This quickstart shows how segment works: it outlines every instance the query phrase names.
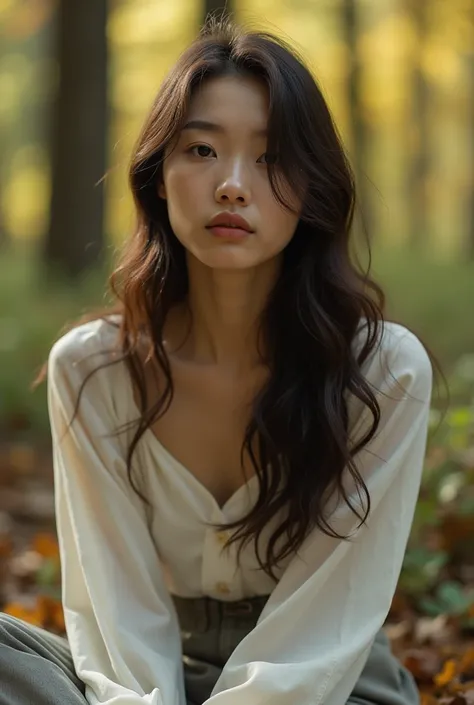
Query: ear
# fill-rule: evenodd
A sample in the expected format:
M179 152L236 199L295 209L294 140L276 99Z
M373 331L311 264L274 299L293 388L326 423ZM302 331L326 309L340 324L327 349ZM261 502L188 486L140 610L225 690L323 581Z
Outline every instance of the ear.
M159 197L160 197L166 200L166 190L163 182L161 182L158 187L158 190L157 190Z

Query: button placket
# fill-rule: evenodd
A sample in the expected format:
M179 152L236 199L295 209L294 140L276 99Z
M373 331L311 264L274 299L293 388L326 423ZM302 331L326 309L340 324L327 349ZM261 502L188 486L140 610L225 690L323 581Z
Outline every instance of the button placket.
M223 549L230 536L230 532L225 530L219 530L210 527L205 536L202 569L203 567L202 582L204 591L209 595L220 600L231 600L238 599L238 595L234 597L236 591L235 578L235 553L233 544L227 549Z
M221 531L216 531L215 536L217 542L221 548L223 548L229 539L231 535L230 531L223 530Z

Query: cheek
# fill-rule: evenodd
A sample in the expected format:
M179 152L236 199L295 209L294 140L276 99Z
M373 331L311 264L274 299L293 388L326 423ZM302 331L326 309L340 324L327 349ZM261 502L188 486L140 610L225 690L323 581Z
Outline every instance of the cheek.
M164 176L164 180L169 214L170 218L180 219L188 219L190 215L196 216L196 208L201 200L199 192L200 184L189 174L189 170L175 168L171 168Z
M284 193L289 203L295 212L290 211L280 204L274 196L270 189L264 200L264 205L261 211L262 221L266 223L267 227L265 229L270 237L277 240L281 243L285 243L291 240L299 220L299 207L294 198L291 199Z

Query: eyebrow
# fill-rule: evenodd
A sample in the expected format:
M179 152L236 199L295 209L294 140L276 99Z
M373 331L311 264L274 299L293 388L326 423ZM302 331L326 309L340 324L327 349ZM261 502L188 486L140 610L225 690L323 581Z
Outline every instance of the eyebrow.
M224 127L216 123L205 120L196 119L188 122L183 126L182 130L190 130L192 129L210 132L219 133L225 133L226 131ZM267 129L263 129L259 130L254 130L253 133L257 136L267 136Z

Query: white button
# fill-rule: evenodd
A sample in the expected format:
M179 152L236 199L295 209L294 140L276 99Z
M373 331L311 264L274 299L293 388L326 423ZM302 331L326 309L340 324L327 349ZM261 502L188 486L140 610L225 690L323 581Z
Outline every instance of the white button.
M216 591L221 594L228 594L230 593L230 589L228 584L224 582L217 582L215 588L216 586Z

